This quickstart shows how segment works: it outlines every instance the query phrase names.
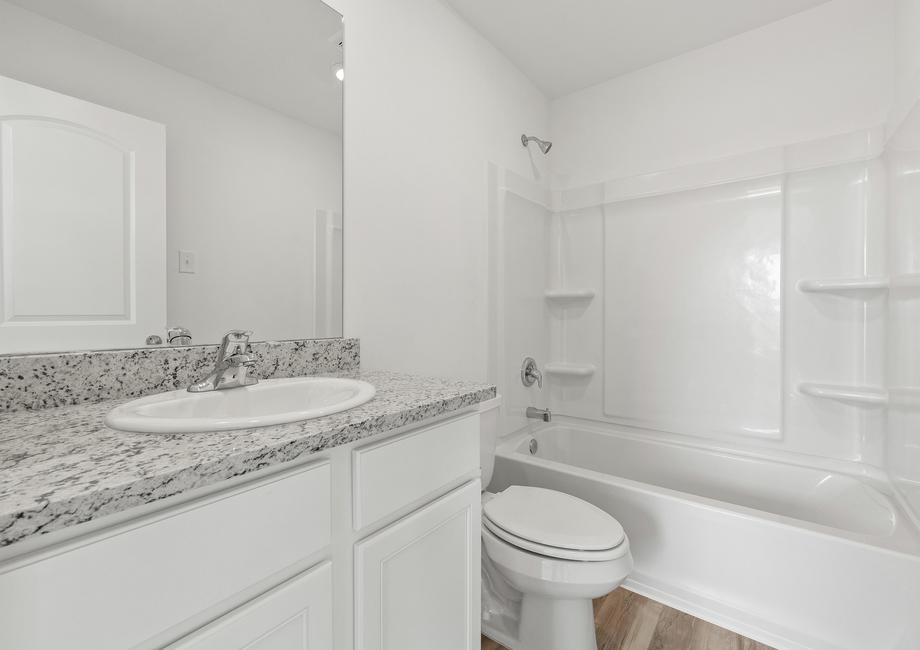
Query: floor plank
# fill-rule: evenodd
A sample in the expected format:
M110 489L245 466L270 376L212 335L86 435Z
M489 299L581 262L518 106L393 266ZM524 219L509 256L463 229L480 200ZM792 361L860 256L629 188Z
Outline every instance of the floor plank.
M766 645L747 638L742 638L742 650L775 650L771 647Z
M482 636L481 650L502 650L503 646L492 640Z
M662 610L660 614L649 646L649 650L661 650L684 649L689 648L693 629L694 617L674 609L662 606Z
M774 650L768 646L749 639L624 589L620 588L603 598L593 601L599 650ZM508 650L497 643L483 636L480 650Z
M699 619L694 619L691 638L688 650L742 650L743 637L713 624Z

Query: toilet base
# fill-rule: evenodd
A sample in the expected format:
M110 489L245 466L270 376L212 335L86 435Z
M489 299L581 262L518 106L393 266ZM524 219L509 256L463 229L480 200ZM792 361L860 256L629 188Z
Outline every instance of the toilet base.
M556 599L534 594L523 594L512 587L496 569L487 555L483 552L482 585L482 633L511 650L597 650L594 621L593 602L590 598Z
M509 621L497 618L482 621L482 634L512 650L597 650L596 636L593 617L593 603L588 600L576 600L556 601L534 596L525 598L521 605L520 618L515 622L519 625L508 625Z
M597 650L596 636L592 601L588 599L556 600L534 595L525 594L521 606L520 642L522 647L531 650Z

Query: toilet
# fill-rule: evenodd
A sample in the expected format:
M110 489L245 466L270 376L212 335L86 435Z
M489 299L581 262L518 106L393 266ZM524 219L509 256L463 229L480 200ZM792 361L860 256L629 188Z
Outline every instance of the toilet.
M633 565L627 536L618 521L603 510L579 498L557 491L536 487L515 485L495 494L482 491L482 629L484 634L513 650L597 650L592 599L611 593L627 577ZM492 477L497 426L497 408L489 409L482 413L482 485L487 486Z

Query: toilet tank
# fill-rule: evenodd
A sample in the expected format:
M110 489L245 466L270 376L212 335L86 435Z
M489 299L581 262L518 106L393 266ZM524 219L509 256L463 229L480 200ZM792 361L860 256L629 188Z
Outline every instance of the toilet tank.
M495 451L500 425L500 417L501 395L479 404L478 409L480 416L480 449L482 478L481 479L482 489L485 490L492 478L495 460Z

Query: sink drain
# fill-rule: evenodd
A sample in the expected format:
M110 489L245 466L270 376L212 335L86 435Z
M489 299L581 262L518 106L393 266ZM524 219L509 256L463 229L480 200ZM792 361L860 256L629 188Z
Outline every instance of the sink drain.
M531 455L535 455L537 453L538 449L538 443L536 439L532 438L530 441L529 446L529 450Z

